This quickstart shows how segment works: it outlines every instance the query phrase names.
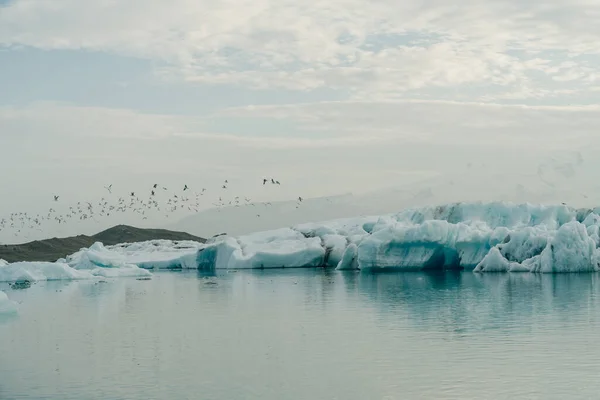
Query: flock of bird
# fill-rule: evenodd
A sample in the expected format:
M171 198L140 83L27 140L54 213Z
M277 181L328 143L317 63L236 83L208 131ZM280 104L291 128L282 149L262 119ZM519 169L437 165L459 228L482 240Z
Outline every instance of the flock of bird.
M0 233L4 231L11 231L14 236L26 235L29 229L43 232L44 225L51 223L66 224L72 221L78 221L92 220L100 223L100 219L129 212L137 214L142 220L146 220L151 213L155 212L167 218L178 211L198 213L205 204L200 200L209 192L204 187L195 192L186 184L180 190L170 191L165 185L153 184L145 194L139 194L134 191L129 192L129 196L119 196L113 195L113 185L103 186L107 194L98 201L90 202L79 202L71 204L65 204L60 195L54 195L51 199L56 204L56 208L50 207L47 212L34 214L25 212L14 212L0 219ZM261 205L265 207L272 206L270 202L257 204L247 197L229 196L229 180L224 180L220 188L220 193L211 204L219 210L224 207L241 207ZM262 178L262 185L282 185L279 181L272 178ZM303 202L303 197L297 197L296 208ZM62 211L56 211L60 204ZM257 212L256 217L260 218L261 214Z

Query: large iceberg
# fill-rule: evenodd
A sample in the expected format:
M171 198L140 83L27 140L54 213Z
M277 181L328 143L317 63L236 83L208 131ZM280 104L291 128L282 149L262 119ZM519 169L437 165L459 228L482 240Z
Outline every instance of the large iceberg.
M215 238L198 249L197 268L222 269L301 267L336 267L340 269L379 270L420 270L465 269L477 272L536 272L547 273L600 271L600 209L575 209L564 205L552 206L496 202L492 203L459 203L433 207L412 208L391 215L342 219L321 223L302 224L293 227L237 237L222 236Z

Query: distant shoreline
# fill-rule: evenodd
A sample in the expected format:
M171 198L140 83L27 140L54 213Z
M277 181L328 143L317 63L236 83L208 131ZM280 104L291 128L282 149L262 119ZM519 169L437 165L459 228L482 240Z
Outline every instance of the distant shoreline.
M183 232L172 231L163 229L150 229L138 228L126 225L118 225L91 236L81 235L63 238L54 238L34 241L21 244L10 244L0 245L0 258L10 263L24 261L40 261L53 262L76 252L83 248L89 247L96 242L101 242L106 246L129 242L139 242L151 240L168 240L181 241L186 240L204 243L206 239Z

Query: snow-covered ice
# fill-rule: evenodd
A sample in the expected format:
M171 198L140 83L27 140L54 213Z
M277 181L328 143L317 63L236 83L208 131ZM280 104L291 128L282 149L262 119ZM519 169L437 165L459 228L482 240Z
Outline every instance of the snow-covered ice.
M326 250L320 237L305 237L301 232L288 228L284 228L235 238L226 236L218 237L207 246L199 250L197 260L198 268L240 269L257 268L316 267L325 264Z
M5 292L1 291L0 292L0 315L3 314L10 314L15 313L17 312L17 308L16 303L15 303L9 299Z
M83 249L76 253L67 257L65 262L77 269L98 267L111 268L121 268L125 266L135 266L145 269L160 269L197 268L196 259L198 249L202 247L201 243L190 241L182 241L178 242L166 240L155 240L137 243L128 243L105 247L102 243L96 243L88 249Z
M0 262L0 281L14 282L21 280L35 281L46 280L70 280L93 279L99 277L111 278L124 277L148 277L153 275L148 269L158 269L197 268L197 262L198 250L204 246L200 243L191 241L154 240L145 242L120 244L113 246L104 246L100 241L88 248L84 248L55 262L26 262L12 263Z
M0 282L35 281L60 280L71 280L92 279L93 275L87 271L79 271L62 262L16 262L0 267Z
M198 268L223 269L331 266L340 269L381 270L419 270L460 268L480 272L496 272L500 271L553 273L564 272L587 272L600 270L600 209L576 209L563 205L552 206L497 202L493 203L458 203L433 207L411 208L391 215L342 219L320 223L313 223L237 237L221 236L199 249L197 260Z

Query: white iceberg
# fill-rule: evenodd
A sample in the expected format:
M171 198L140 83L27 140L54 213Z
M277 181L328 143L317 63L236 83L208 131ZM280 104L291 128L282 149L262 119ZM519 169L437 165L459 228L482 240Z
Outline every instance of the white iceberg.
M150 272L135 265L127 262L126 258L123 254L106 249L102 243L97 242L88 249L83 249L76 253L67 257L66 261L71 268L79 270L88 270L93 276L110 277L144 277L153 275Z
M37 281L64 280L74 280L91 279L95 277L89 271L79 271L64 263L56 262L57 263L45 262L17 262L0 267L0 282Z
M166 240L154 240L137 243L128 243L105 247L102 243L96 243L88 249L82 249L78 252L66 258L66 262L73 267L79 269L92 269L96 267L109 268L120 268L136 266L143 269L164 269L197 268L196 260L198 249L204 247L201 243L190 241L177 242Z
M196 260L198 268L217 269L303 267L330 266L338 269L387 270L465 269L480 272L529 272L551 273L596 271L600 269L600 209L575 209L564 205L552 206L496 202L492 203L459 203L433 207L412 208L392 215L343 219L319 223L313 223L237 237L221 236L199 248Z
M276 268L315 267L324 265L326 250L320 237L308 237L297 231L287 228L272 231L262 232L236 238L221 236L211 244L199 250L197 258L197 267L202 268L233 269Z

